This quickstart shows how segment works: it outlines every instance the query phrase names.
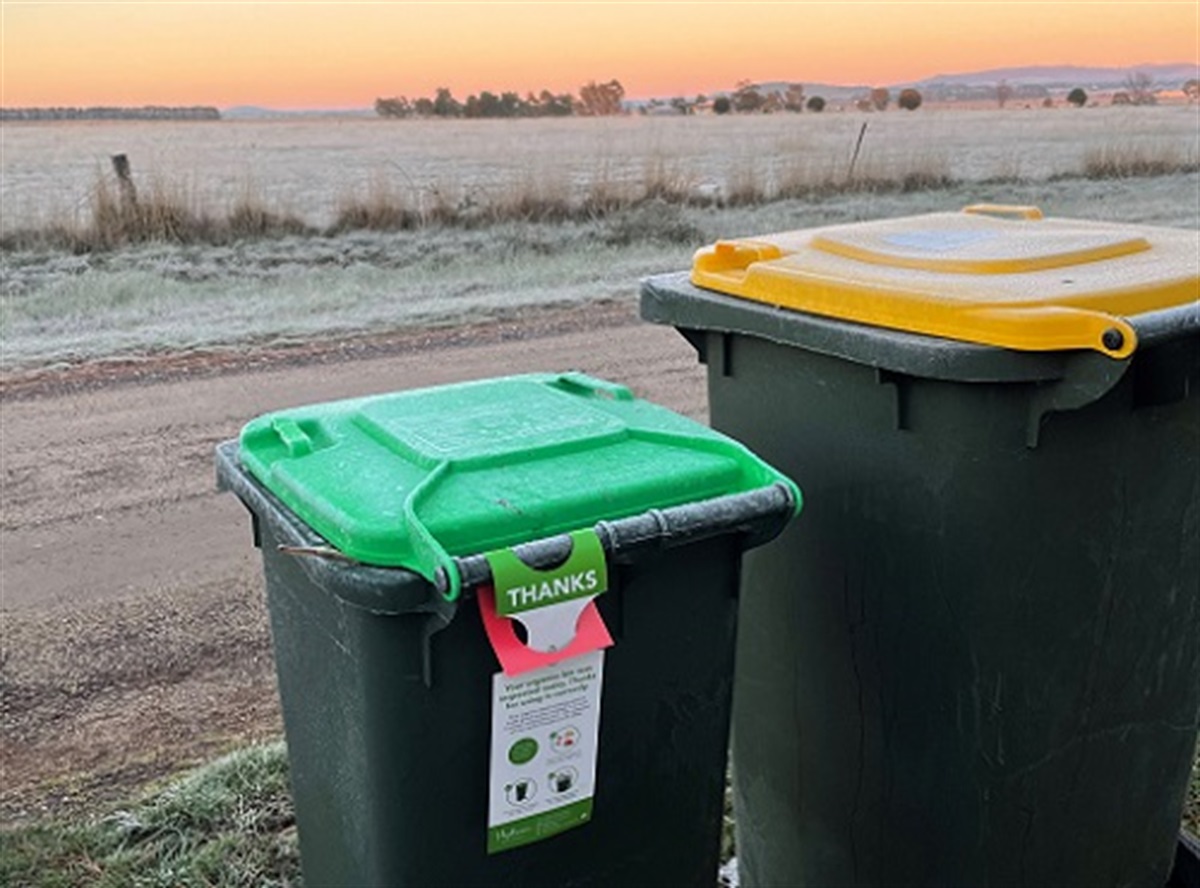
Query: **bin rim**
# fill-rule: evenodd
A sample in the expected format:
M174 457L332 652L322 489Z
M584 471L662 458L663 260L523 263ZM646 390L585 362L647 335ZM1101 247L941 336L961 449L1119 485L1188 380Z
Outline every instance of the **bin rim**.
M640 314L645 321L675 326L682 331L703 331L746 335L867 366L922 378L959 382L1054 382L1067 377L1073 364L1102 356L1090 350L1054 351L1022 351L867 325L755 302L698 287L691 282L690 272L683 271L645 277L640 282ZM1139 338L1139 351L1170 340L1200 336L1200 300L1127 318ZM1102 358L1108 363L1126 366L1138 352L1123 359Z
M279 550L296 555L310 580L348 603L375 613L393 614L438 611L455 608L450 578L440 568L432 582L408 567L369 565L344 556L304 522L241 464L238 439L218 444L215 455L218 490L234 493L258 520L268 520L282 542ZM781 479L759 488L602 522L593 525L608 558L628 561L656 549L673 548L724 535L737 535L744 550L767 543L779 534L802 507L801 490L788 478ZM491 582L490 566L483 553L451 558L464 592ZM561 559L566 533L515 545L513 549L533 566Z
M511 375L353 397L268 412L246 423L240 434L239 463L336 549L363 564L406 567L437 583L452 601L462 588L454 557L514 546L537 537L571 532L608 519L761 487L783 476L737 441L666 408L638 398L625 386L573 372Z

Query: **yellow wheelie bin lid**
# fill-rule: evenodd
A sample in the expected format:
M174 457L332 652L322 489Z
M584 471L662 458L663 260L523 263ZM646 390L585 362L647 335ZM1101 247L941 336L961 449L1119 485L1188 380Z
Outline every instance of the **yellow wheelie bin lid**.
M695 254L690 280L697 286L775 306L874 326L1032 352L1089 348L1117 359L1128 357L1137 348L1137 335L1127 318L1200 300L1200 232L1046 217L1037 208L980 204L951 212L808 229L743 239L721 240Z

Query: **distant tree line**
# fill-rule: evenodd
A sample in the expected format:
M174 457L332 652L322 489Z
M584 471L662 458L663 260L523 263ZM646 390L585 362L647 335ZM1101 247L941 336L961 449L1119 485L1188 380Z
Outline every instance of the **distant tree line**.
M59 107L37 108L0 108L0 120L9 121L99 120L221 120L221 115L217 108L206 106L178 107L145 106L141 107Z
M556 94L546 89L537 94L529 92L523 97L512 91L497 93L485 91L461 101L454 97L450 89L443 87L437 89L434 96L411 99L405 97L377 98L374 107L378 116L390 118L425 117L456 118L503 118L587 116L606 116L620 114L623 110L624 88L616 79L603 83L589 82L580 88L578 97L568 93Z
M1151 77L1144 72L1134 71L1124 81L1123 88L1112 93L1110 99L1111 105L1126 106L1152 106L1158 104L1158 93L1161 85L1155 83ZM1200 80L1192 78L1181 84L1180 90L1189 103L1200 102ZM1066 98L1069 103L1078 107L1084 107L1089 101L1089 96L1083 88L1077 87L1069 92Z
M627 113L623 87L616 79L603 83L590 82L580 88L578 97L569 93L555 94L547 90L522 96L514 92L483 92L460 101L446 88L439 88L433 97L410 99L402 97L376 99L375 110L382 117L504 118L537 117L606 116ZM821 113L829 104L823 96L807 96L803 84L791 83L764 85L742 79L731 90L711 96L678 97L635 103L637 113L652 115L801 113ZM1011 101L1036 101L1049 108L1054 104L1047 87L1040 85L1011 84L1003 80L994 85L929 84L928 98L933 101L974 101L993 98L1002 109ZM927 97L912 86L894 93L886 87L875 87L850 99L845 105L866 112L883 112L893 106L912 112L923 105ZM1113 104L1153 105L1157 102L1155 83L1142 72L1134 72L1112 97ZM1200 102L1200 81L1193 79L1182 85L1182 91L1190 102ZM1075 88L1065 97L1068 103L1082 108L1090 99L1082 88Z
M807 96L803 84L791 83L770 89L748 81L740 81L730 94L718 96L708 105L701 103L696 107L709 109L719 115L734 113L766 114L782 112L799 113L803 111L820 114L828 105L827 99L819 95ZM853 107L863 111L885 111L892 102L892 93L886 88L878 87L852 100ZM915 110L923 102L920 93L914 89L902 90L896 104L907 110Z

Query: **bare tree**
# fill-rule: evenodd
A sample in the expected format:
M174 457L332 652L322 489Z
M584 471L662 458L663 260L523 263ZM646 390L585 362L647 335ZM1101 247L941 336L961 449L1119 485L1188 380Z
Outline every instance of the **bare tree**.
M593 81L581 87L579 98L581 113L587 116L608 116L620 114L622 109L621 103L625 94L624 88L617 80L613 79L605 83L598 84Z
M800 112L804 109L805 101L805 96L803 84L793 83L787 86L784 98L784 107L787 111L796 112Z
M1157 103L1156 88L1153 80L1147 73L1140 71L1134 71L1127 78L1125 82L1125 90L1129 95L1131 104L1138 105L1153 105Z
M996 87L996 99L999 108L1003 109L1008 101L1012 98L1014 91L1013 87L1004 80L1001 80Z

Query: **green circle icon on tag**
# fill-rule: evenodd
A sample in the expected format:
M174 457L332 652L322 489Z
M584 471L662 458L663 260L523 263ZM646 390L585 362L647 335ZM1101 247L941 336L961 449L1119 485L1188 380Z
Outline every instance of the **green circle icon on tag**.
M535 757L539 749L537 741L529 737L519 739L513 743L508 752L508 758L511 763L515 765L519 765L527 763Z

